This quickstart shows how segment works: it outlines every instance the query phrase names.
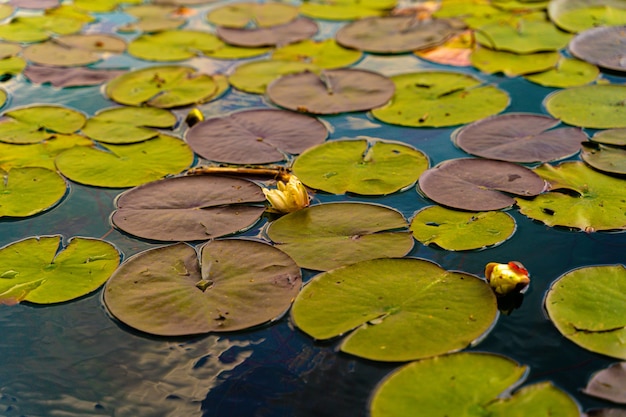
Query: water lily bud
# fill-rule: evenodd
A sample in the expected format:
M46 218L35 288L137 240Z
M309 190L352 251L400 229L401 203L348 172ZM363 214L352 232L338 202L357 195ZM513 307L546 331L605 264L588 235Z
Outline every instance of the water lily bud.
M309 206L310 200L308 193L306 189L296 176L291 175L287 183L280 181L277 182L277 189L273 190L267 189L262 189L270 205L267 211L279 213L287 213L299 210Z
M530 283L529 273L520 262L513 261L506 264L491 262L486 265L485 272L485 277L494 291L498 295L505 295L514 292L519 292L525 289Z
M197 108L193 108L187 115L185 119L185 121L189 127L191 127L200 122L204 120L204 116L200 110Z

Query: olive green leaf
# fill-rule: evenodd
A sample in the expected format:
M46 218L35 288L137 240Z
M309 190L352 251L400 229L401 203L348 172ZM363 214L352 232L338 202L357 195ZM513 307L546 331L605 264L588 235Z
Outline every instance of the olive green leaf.
M622 128L618 129L610 129L596 132L590 139L594 142L609 145L622 146L622 147L626 146L626 128Z
M314 0L305 2L300 7L300 13L306 16L318 19L331 20L353 20L375 16L385 16L396 4L398 0Z
M572 36L571 34L561 31L550 22L533 19L516 19L512 23L508 24L500 22L481 26L476 32L476 41L483 46L493 49L521 54L525 54L546 51L556 51L567 46Z
M158 136L160 132L150 128L171 128L176 124L177 120L176 116L168 110L158 108L142 107L114 107L99 111L94 116L90 118L82 129L82 133L95 140L106 143L116 144L140 142Z
M93 142L84 136L73 134L66 135L58 134L42 142L30 144L16 144L0 143L0 170L7 171L12 168L25 167L43 167L54 171L56 168L54 161L56 156L67 149L77 146L94 146Z
M619 0L553 0L549 2L547 9L550 19L558 26L564 30L575 33L602 26L614 26L626 24L626 6L623 1Z
M54 35L63 35L76 33L80 31L83 26L84 22L80 20L61 16L47 15L41 16L21 16L13 18L9 23L0 25L0 38L7 41L24 43L31 42L39 42L44 41L50 38Z
M65 181L56 171L40 167L26 167L22 168L14 168L8 171L0 171L2 175L2 186L0 190L0 217L27 217L43 211L55 205L66 193L68 186Z
M301 62L314 65L320 68L329 69L335 69L349 66L360 60L362 56L362 52L344 47L338 44L334 39L318 40L311 40L307 39L302 41L280 47L274 50L272 54L272 59L290 61Z
M626 149L618 147L605 145L589 141L582 144L582 148L581 157L583 161L592 167L604 173L626 175Z
M54 138L57 133L70 134L80 129L84 124L86 120L86 116L78 111L61 106L51 105L34 105L12 110L5 112L0 120L0 142L23 144L36 143L48 139Z
M206 17L209 22L215 25L233 28L256 28L269 27L284 24L289 22L296 18L298 14L298 8L292 5L275 2L267 2L262 4L250 2L242 2L240 3L230 4L215 8L208 13Z
M543 72L525 75L524 78L534 83L549 87L565 88L579 86L591 83L596 80L600 72L598 67L594 65L577 59L560 57L555 67Z
M113 11L118 8L122 4L139 4L143 2L143 0L74 0L73 4L76 8L92 12L109 12Z
M264 94L268 85L274 80L284 75L307 71L320 73L321 69L314 64L296 61L290 61L270 59L242 63L236 66L231 75L229 75L228 80L232 86L244 92L256 94Z
M471 64L484 73L491 74L501 72L507 76L512 77L544 71L554 68L560 58L558 52L542 52L527 54L520 54L504 51L499 51L483 47L477 46L470 56Z

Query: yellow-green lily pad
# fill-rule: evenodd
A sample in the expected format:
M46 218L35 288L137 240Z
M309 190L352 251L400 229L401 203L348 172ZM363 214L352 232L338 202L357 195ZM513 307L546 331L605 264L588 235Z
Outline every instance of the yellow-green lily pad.
M311 0L303 3L300 7L300 14L318 19L335 21L348 20L353 20L370 17L387 15L389 11L394 8L398 0Z
M611 174L626 175L626 149L618 147L605 145L589 141L582 144L582 148L581 157L584 162L596 169L605 173Z
M242 63L236 66L234 70L228 79L231 85L237 89L248 93L259 94L264 94L269 84L276 79L283 75L298 73L306 71L315 72L321 72L320 68L314 64L304 62L279 60L272 59L270 60L261 60Z
M0 143L0 170L7 171L12 168L25 167L43 167L54 171L56 168L54 160L58 154L70 148L77 146L94 146L93 142L86 137L76 134L58 134L42 142L30 144L18 144Z
M56 171L40 167L25 167L23 168L14 168L7 171L0 171L3 183L0 189L0 217L27 217L39 213L52 207L63 198L68 188L67 183Z
M209 22L215 25L232 28L259 28L275 26L287 23L295 19L298 14L298 8L293 5L269 1L265 3L244 2L225 5L214 9L209 12L206 17Z
M13 18L9 23L0 25L0 38L7 41L24 43L45 41L55 35L63 35L77 33L82 29L84 22L80 20L66 17L50 15L44 15L42 16L21 16Z
M75 110L61 106L51 105L34 105L5 112L0 120L0 142L22 144L35 143L52 138L58 133L65 134L73 133L80 129L84 124L87 116Z
M472 65L484 73L491 74L501 72L507 76L512 77L545 71L555 67L560 57L559 53L554 51L550 52L542 52L527 54L520 54L504 51L495 50L480 46L476 46L470 56L470 60Z
M98 111L94 116L90 118L82 129L82 133L91 138L100 142L113 144L132 143L140 142L158 136L159 132L153 128L171 128L176 124L177 120L176 115L165 109L146 107L115 107Z
M112 35L91 33L93 34L72 35L68 35L57 37L53 40L27 46L23 51L23 56L31 62L39 65L60 66L66 67L75 66L82 66L97 62L103 58L104 54L111 53L122 53L126 48L126 42L122 39Z
M621 128L617 129L609 129L596 132L591 138L592 141L608 145L622 146L622 147L626 146L626 128Z
M314 65L320 68L331 69L346 67L351 65L360 60L362 56L362 52L344 47L338 44L334 39L316 40L307 39L302 41L280 47L274 50L272 54L272 60L278 60L295 61Z
M554 68L552 68L546 71L533 74L528 74L523 77L534 83L548 87L565 88L585 85L590 83L597 79L600 73L599 68L595 65L577 59L571 58L560 57Z
M122 4L138 4L143 3L143 0L74 0L73 4L76 8L92 12L111 12L115 10Z
M476 33L476 41L486 47L493 49L522 54L532 53L546 51L556 51L567 46L573 35L562 31L556 27L549 21L542 21L534 19L517 19L510 23L505 23L499 22L481 26Z
M570 32L576 33L597 27L614 26L622 25L626 24L626 6L622 0L551 0L548 5L548 13L551 20L559 27Z

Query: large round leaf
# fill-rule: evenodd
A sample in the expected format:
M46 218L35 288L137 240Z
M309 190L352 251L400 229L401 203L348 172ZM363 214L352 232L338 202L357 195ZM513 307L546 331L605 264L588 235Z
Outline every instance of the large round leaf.
M287 154L297 154L324 141L328 135L328 131L323 123L312 117L282 110L266 109L259 109L236 112L228 116L210 118L195 125L186 132L186 141L197 154L209 160L237 164L262 164L284 160Z
M0 217L25 217L33 215L52 207L64 196L67 190L67 185L63 178L53 170L39 167L26 167L24 168L14 168L6 172L0 171L2 175L2 185L0 189Z
M316 40L305 40L277 48L272 54L272 59L302 62L316 65L318 67L326 69L335 69L349 66L360 60L362 56L362 52L351 49L345 48L337 43L333 38L320 41Z
M391 101L386 105L372 111L373 116L382 121L393 124L416 127L436 127L449 126L472 122L479 119L499 113L509 105L509 98L507 93L493 86L483 85L481 81L467 74L448 72L419 72L398 75L391 78L396 87L396 91Z
M289 22L296 18L298 14L298 8L292 5L275 2L269 2L261 4L250 2L243 2L222 6L214 9L207 14L207 20L214 25L232 28L265 27L269 27L284 24Z
M169 174L177 174L190 166L194 158L193 153L186 143L174 137L164 135L160 135L155 138L138 143L121 145L109 144L103 145L104 150L90 147L74 147L60 154L56 159L56 166L62 174L73 181L83 184L95 186L117 188L134 186L162 178Z
M271 83L266 90L270 99L277 104L290 110L319 114L335 114L345 112L365 111L384 105L394 94L394 84L384 76L371 71L352 69L338 69L336 70L325 70L318 74L311 72L306 72L282 76Z
M88 294L96 290L106 281L119 265L120 255L116 248L108 242L87 238L72 238L65 247L61 246L61 235L28 238L11 244L0 249L0 304L13 304L25 301L41 304L47 304L65 302Z
M528 197L538 195L544 190L545 182L541 177L528 168L509 162L484 159L463 158L448 160L443 162L423 173L419 180L419 188L428 197L440 204L453 208L465 210L480 211L498 210L512 206L516 201L510 194Z
M370 406L372 417L408 417L415 416L415 410L419 410L419 415L430 416L479 416L502 417L541 416L566 417L578 417L580 413L579 407L569 395L554 386L549 382L542 382L523 387L512 394L511 389L522 381L528 368L518 364L509 358L488 353L463 352L422 360L408 364L386 377L374 392Z
M58 133L68 134L76 131L84 125L86 118L83 114L75 110L60 106L48 105L34 105L5 112L3 116L0 120L0 141L4 142L20 144L36 143L48 139L52 138Z
M316 65L304 62L294 61L276 60L272 59L270 60L262 60L243 63L237 66L228 78L230 84L239 90L250 93L257 94L264 94L268 85L274 80L283 75L304 72L304 71L319 72L320 70Z
M143 252L128 259L111 278L105 287L104 300L108 309L117 319L140 331L163 336L175 336L239 330L265 323L278 317L287 310L301 287L301 271L287 255L269 245L254 240L213 240L201 247L200 264L195 250L186 244L180 243Z
M604 145L591 142L585 142L582 147L581 157L587 164L600 171L611 174L615 174L626 175L626 149L618 147Z
M562 335L578 345L588 350L621 359L626 359L626 268L622 265L605 265L579 268L568 272L560 277L553 283L546 296L545 304L549 317Z
M404 144L379 140L371 141L364 139L357 140L340 140L327 142L310 149L301 154L293 164L293 171L304 184L313 188L336 194L351 192L364 195L383 195L395 192L414 183L428 167L429 163L427 156L417 149Z
M478 249L499 244L511 237L516 229L516 224L514 219L506 213L495 211L478 213L452 210L437 206L430 206L417 212L411 222L410 229L416 239L426 246L433 243L446 250L467 250Z
M314 206L293 212L271 223L266 233L277 247L289 254L300 267L317 270L327 270L365 260L387 257L403 257L413 248L413 241L406 229L408 225L401 213L380 205L357 203L329 203Z
M34 65L28 65L24 71L24 76L33 83L50 83L52 86L62 88L66 87L89 86L103 84L127 72L126 70L104 69L96 69L80 67L69 67L71 68Z
M551 22L531 19L518 19L509 24L500 22L481 26L480 30L476 31L476 39L478 43L489 48L499 50L523 54L545 51L555 51L565 47L573 36L569 33L563 32L553 25Z
M54 160L58 154L70 148L77 146L94 146L93 142L87 138L80 135L73 134L69 135L56 135L55 137L39 143L18 145L12 144L0 143L0 170L7 171L12 168L25 167L43 167L54 171L56 168Z
M182 241L205 240L236 232L249 227L259 219L266 208L260 204L266 199L259 186L247 180L215 176L187 176L167 179L149 183L134 188L120 195L116 202L117 209L112 216L112 221L115 226L135 236L147 239L163 241Z
M551 20L561 28L570 32L579 32L601 26L614 26L626 24L626 6L622 0L551 0L548 5L548 13Z
M621 229L626 229L626 189L624 180L599 173L580 162L565 162L555 167L545 164L534 170L549 183L549 192L540 195L531 200L517 198L517 203L522 213L529 217L540 221L550 226L562 226L576 228L587 231Z
M600 27L587 30L577 35L569 44L568 50L575 56L580 59L607 69L618 71L626 72L626 26L619 26L615 27ZM626 10L624 10L624 15L626 19Z
M313 20L303 17L301 17L284 24L268 27L248 29L236 28L218 27L216 33L218 37L228 44L244 47L258 47L284 45L305 40L316 34L318 30L317 24Z
M168 110L148 107L115 107L102 110L88 120L86 124L82 129L83 134L95 140L102 142L115 144L140 142L160 135L158 131L150 128L171 128L176 124L177 120L176 116Z
M553 116L560 119L569 124L576 126L601 129L626 127L626 85L614 84L607 85L593 85L577 87L557 91L551 94L545 99L544 104L548 112Z
M500 51L478 46L473 51L470 57L471 63L476 68L485 73L490 74L501 72L508 77L512 77L544 71L554 68L559 59L559 53L554 51L550 52L541 52L529 54L520 54L504 51Z
M292 309L292 317L296 326L315 339L326 340L350 332L340 345L341 351L368 359L383 361L404 361L424 358L462 349L485 334L491 327L498 314L495 296L488 284L477 277L459 272L450 272L429 261L411 258L395 259L376 259L360 262L326 272L315 277L304 287L296 299Z
M567 58L561 57L555 67L546 71L534 74L527 74L524 78L534 83L549 87L565 88L579 86L591 83L597 78L600 72L597 66L588 63L577 59Z
M508 113L483 119L463 127L455 134L453 139L456 145L468 153L485 158L523 163L546 162L561 159L575 154L579 151L581 142L587 141L587 135L579 128L567 127L558 128L559 120L541 114L519 113Z
M50 38L55 34L60 35L76 33L80 31L84 23L78 19L74 19L61 16L46 15L42 16L19 16L14 18L8 23L0 25L0 39L12 42L39 42L44 41Z

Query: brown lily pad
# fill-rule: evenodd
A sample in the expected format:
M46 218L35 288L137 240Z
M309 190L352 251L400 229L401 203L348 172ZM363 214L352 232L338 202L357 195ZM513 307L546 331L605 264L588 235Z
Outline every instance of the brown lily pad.
M613 26L611 27L599 27L587 30L578 34L570 41L568 49L575 57L600 67L616 71L626 72L626 26Z
M592 376L583 392L589 395L622 404L626 404L626 361L613 364L607 368L597 372Z
M301 41L310 38L318 32L318 26L314 21L308 18L301 17L284 24L274 26L248 29L242 28L218 27L216 33L218 37L229 44L239 46L248 47L276 46Z
M24 76L34 83L49 83L56 88L99 85L109 81L127 72L126 70L103 69L96 69L81 67L77 67L67 68L37 65L30 65L23 71Z

